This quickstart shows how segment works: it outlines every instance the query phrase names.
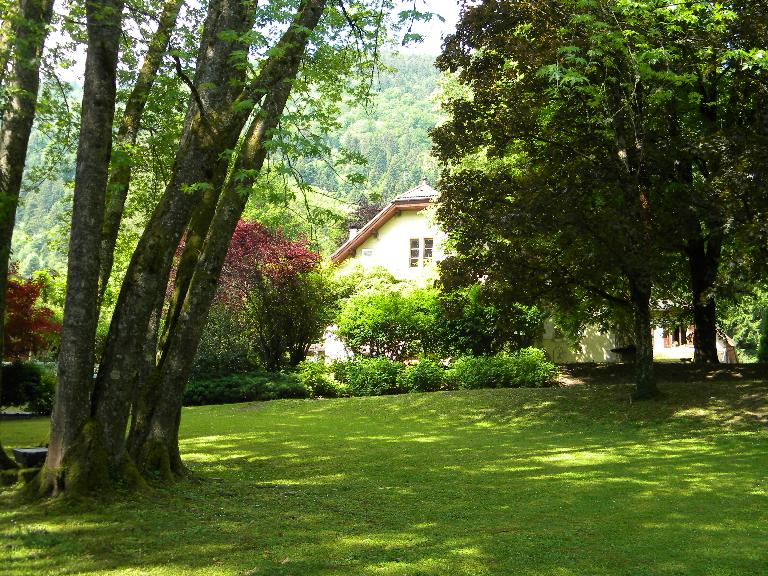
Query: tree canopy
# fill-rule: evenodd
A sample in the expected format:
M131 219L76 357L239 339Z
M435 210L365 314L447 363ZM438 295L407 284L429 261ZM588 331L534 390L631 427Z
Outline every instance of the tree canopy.
M682 243L684 251L713 229L707 204L734 208L764 204L764 185L735 186L734 176L750 183L765 167L751 151L765 146L764 101L766 67L759 34L750 33L764 28L765 14L745 5L726 6L705 1L687 3L610 1L504 2L490 0L466 9L455 35L449 38L437 65L455 75L446 107L452 118L433 132L436 153L443 164L440 218L452 236L457 256L443 266L448 282L471 282L482 276L502 293L544 301L592 321L631 324L639 357L638 396L654 395L650 326L653 289ZM711 128L705 117L714 108L735 118ZM723 87L711 94L713 75Z

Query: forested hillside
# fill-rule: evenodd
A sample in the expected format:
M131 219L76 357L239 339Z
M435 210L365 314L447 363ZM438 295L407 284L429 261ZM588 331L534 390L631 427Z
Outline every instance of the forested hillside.
M336 151L345 148L366 158L367 165L335 169L327 162L318 160L298 164L298 169L310 184L320 187L339 198L355 201L368 191L386 200L419 183L424 176L433 182L437 175L436 165L430 154L431 143L427 133L438 121L439 113L432 99L437 86L438 73L433 64L434 57L427 55L402 55L386 60L392 71L380 74L374 81L379 93L369 109L359 107L346 109L339 118L341 127L331 138L329 143ZM365 175L365 185L350 184L345 177L354 171Z
M433 65L434 57L427 55L402 55L389 57L386 61L391 70L384 71L373 80L378 93L369 107L344 108L339 118L340 128L329 137L328 144L334 152L331 158L296 162L294 167L305 180L345 206L367 196L387 200L418 183L424 176L433 182L437 174L436 165L430 155L429 131L437 122L439 114L432 98L437 86L438 73ZM70 210L72 181L74 177L74 154L64 156L42 182L29 177L19 206L13 244L13 258L19 262L21 272L26 275L37 269L63 270L67 243L66 232L60 225ZM40 165L48 142L38 130L32 137L27 166ZM334 158L344 148L365 158L368 164L334 166ZM363 184L351 182L349 176L356 172L366 177ZM285 222L285 229L302 232L301 227Z

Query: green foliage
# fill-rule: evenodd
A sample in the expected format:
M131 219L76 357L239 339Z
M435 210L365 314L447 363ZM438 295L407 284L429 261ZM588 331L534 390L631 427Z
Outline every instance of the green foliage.
M249 329L249 318L244 311L235 309L219 304L214 304L209 313L195 358L192 374L192 379L219 377L239 373L250 372L259 368L260 364L253 350Z
M547 359L543 351L533 348L526 348L511 354L502 353L492 356L464 356L456 359L448 372L446 378L452 388L467 389L490 388L528 387L540 387L551 383L556 379L558 372L554 364Z
M763 317L760 323L759 338L759 345L757 351L757 362L768 363L768 311L763 310Z
M335 398L347 395L347 391L345 386L333 378L333 369L329 366L321 359L315 361L311 360L305 360L298 365L295 374L298 379L310 392L311 397L316 398Z
M461 354L482 355L494 354L503 350L515 350L533 345L543 333L544 312L534 306L528 306L511 301L503 295L490 293L480 284L476 284L453 291L447 291L439 293L439 310L435 324L429 334L432 349L444 356L463 355Z
M346 385L353 396L373 396L402 393L408 391L399 384L399 377L404 369L402 364L383 357L366 358L361 357L348 361L344 365L342 374L337 374L337 379L342 380Z
M352 296L343 303L337 322L337 334L344 344L357 355L386 358L400 361L417 356L424 352L429 340L429 330L434 325L437 309L436 290L415 289L405 292L391 289L382 291L373 291Z
M440 220L457 250L442 268L448 286L465 286L482 278L491 291L506 291L513 301L539 302L592 323L619 323L634 313L635 339L641 354L641 384L651 395L648 312L652 286L661 284L672 260L681 261L690 307L702 310L699 284L704 284L704 299L715 302L721 253L729 255L728 277L748 276L744 255L754 250L756 238L765 238L765 219L754 219L766 209L765 165L766 128L764 87L768 78L765 62L766 13L750 2L722 4L696 0L671 6L654 2L586 2L570 0L549 4L525 0L511 3L475 2L463 12L456 34L447 39L437 63L464 89L451 86L443 105L451 120L433 130L434 148L442 166ZM733 243L739 250L725 251Z
M428 131L438 123L440 116L435 107L429 105L429 100L436 89L438 77L433 55L385 55L385 64L390 68L380 73L373 87L379 90L368 106L343 106L337 116L339 127L328 135L326 143L335 161L322 158L305 157L296 163L296 168L310 184L326 191L332 196L356 203L361 195L355 174L361 174L371 195L388 201L399 193L417 185L424 178L434 181L437 175L436 165L431 157ZM367 163L361 167L344 161L345 153L348 158L362 157Z
M337 334L347 347L357 355L382 356L400 361L425 355L446 357L465 354L493 354L502 350L514 350L534 344L542 332L544 315L538 308L511 302L502 295L488 294L479 283L450 293L431 288L417 288L404 282L398 283L386 275L353 273L349 278L341 281L353 291L355 286L359 291L344 302L337 323Z
M400 373L398 380L399 386L404 390L419 392L431 392L443 389L445 378L445 371L444 367L429 359L422 359L416 364L408 366Z
M559 372L556 366L547 357L544 351L540 349L532 347L528 347L517 351L510 356L510 368L512 373L509 386L514 387L537 387L547 385L552 383L557 379Z
M183 401L185 405L196 405L219 404L269 400L288 398L309 398L312 391L293 374L256 372L244 374L236 374L221 378L199 379L190 380L185 388Z
M766 324L768 316L768 291L758 286L753 286L750 294L741 296L737 299L731 300L721 299L721 304L719 324L723 331L735 341L739 362L768 361L768 354L760 361L760 352L768 346L768 324Z
M56 386L56 375L52 368L33 362L16 362L9 364L3 364L2 371L2 384L0 400L0 406L12 406L21 407L32 412L44 414L50 414L52 410Z

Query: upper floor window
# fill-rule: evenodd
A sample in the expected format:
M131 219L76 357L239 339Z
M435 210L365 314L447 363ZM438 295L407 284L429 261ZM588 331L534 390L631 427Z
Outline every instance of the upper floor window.
M425 238L421 239L417 238L410 239L409 258L409 267L418 267L421 265L425 265L433 261L433 256L434 242L433 238Z
M412 238L410 241L410 248L409 267L419 267L420 245L420 239L416 238Z
M426 264L432 262L433 258L433 238L423 238L423 263Z

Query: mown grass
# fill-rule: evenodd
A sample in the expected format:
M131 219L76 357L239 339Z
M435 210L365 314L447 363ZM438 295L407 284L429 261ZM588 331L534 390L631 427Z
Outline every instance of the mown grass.
M115 502L74 502L21 503L8 491L0 495L0 573L10 576L49 574L254 575L360 574L371 575L768 575L768 474L767 384L763 381L662 384L662 399L631 404L628 386L591 384L553 389L486 390L320 401L278 401L267 403L185 409L182 425L184 459L199 479L137 498L123 495ZM35 444L46 437L46 422L0 422L0 434L6 447Z

